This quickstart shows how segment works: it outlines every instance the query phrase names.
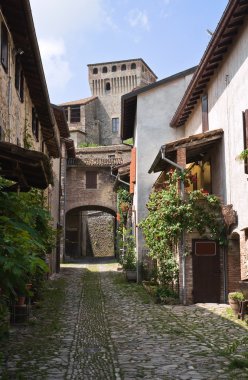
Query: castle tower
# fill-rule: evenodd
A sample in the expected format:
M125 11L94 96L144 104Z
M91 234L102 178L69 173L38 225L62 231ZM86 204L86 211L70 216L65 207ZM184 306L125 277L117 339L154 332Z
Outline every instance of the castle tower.
M145 62L141 58L137 59L89 64L88 67L89 83L92 96L99 98L99 104L97 108L97 118L99 122L99 138L101 145L111 145L121 143L120 134L121 102L121 96L131 91L135 88L145 86L156 81L157 77Z

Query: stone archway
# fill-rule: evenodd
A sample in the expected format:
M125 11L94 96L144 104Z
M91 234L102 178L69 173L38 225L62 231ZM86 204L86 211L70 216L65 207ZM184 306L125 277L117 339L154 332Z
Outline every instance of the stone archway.
M65 242L65 257L69 258L79 259L85 257L113 257L115 254L115 243L116 221L116 213L114 210L98 205L91 205L87 206L83 206L71 209L66 213L65 234L66 239Z

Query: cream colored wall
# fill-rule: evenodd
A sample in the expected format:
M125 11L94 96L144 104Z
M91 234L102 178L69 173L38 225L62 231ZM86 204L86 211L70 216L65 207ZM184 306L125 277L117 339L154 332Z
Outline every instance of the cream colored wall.
M147 174L162 145L183 137L184 130L175 129L170 127L170 121L192 77L192 74L186 76L175 79L174 80L156 87L152 90L142 93L138 95L135 129L134 134L134 143L137 148L136 173L136 183L134 195L134 205L136 212L136 224L139 224L147 214L146 204L153 185L160 173L152 174ZM146 249L144 246L144 241L141 229L137 228L137 233L136 246L140 260L146 253Z
M225 56L224 61L212 79L208 87L209 119L209 129L213 130L221 128L224 130L224 136L221 144L213 150L212 158L213 184L214 186L213 191L221 196L224 202L228 204L233 204L233 208L238 212L238 229L242 229L248 227L248 219L247 215L248 205L248 178L244 171L244 163L236 159L243 149L243 127L242 112L248 109L248 46L247 42L248 36L248 24L246 24L237 39L234 46L230 48L229 54ZM185 127L185 136L202 132L201 117L201 107L199 103Z

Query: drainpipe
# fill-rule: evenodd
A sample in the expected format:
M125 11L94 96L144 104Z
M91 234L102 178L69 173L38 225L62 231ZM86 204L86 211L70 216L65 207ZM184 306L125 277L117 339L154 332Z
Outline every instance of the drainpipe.
M111 176L112 176L120 182L128 186L130 186L130 184L129 183L124 181L120 179L120 175L118 174L117 176L113 174L112 170L114 169L111 167Z
M185 239L184 230L181 235L181 248L182 268L182 297L183 305L186 305L186 272L185 253ZM165 157L165 151L164 146L161 146L161 156L162 160L167 162L168 163L178 169L182 172L184 171L184 168L171 160ZM181 198L184 199L184 183L182 179L181 180Z

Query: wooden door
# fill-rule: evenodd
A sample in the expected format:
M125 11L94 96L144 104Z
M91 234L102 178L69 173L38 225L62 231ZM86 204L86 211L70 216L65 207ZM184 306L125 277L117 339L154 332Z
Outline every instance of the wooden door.
M202 303L220 303L220 260L219 247L217 242L209 240L193 240L193 298L195 303L201 302Z

